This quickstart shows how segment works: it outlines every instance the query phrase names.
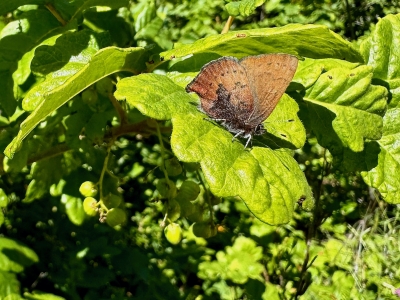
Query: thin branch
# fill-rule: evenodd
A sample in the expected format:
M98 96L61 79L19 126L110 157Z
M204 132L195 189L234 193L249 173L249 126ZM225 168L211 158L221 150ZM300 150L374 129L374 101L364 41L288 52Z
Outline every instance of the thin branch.
M117 99L114 97L112 93L108 93L108 97L110 100L116 111L120 119L120 124L123 125L127 124L128 120L126 112L121 106Z
M233 22L234 18L233 16L229 16L229 17L226 23L225 24L223 29L221 33L222 34L229 32L229 30Z
M55 8L51 3L47 3L49 4L45 4L45 6L52 14L62 25L62 26L66 26L67 25L67 21L64 20Z

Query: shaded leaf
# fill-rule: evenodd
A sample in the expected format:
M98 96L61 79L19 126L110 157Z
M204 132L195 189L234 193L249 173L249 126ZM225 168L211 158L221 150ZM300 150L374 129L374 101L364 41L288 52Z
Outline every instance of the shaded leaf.
M50 158L44 160L33 163L31 170L32 179L28 186L26 193L25 199L23 201L28 203L36 199L41 199L44 195L48 194L51 186L52 185L59 182L63 175L62 161L61 163L62 156L58 156Z
M60 23L55 19L49 11L40 9L24 12L19 19L9 23L2 29L0 39L0 87L2 91L2 96L0 99L0 106L9 117L15 112L17 98L14 94L14 83L12 75L18 67L18 61L22 58L24 54L28 52L48 35L54 34L54 30L60 27ZM29 74L29 69L24 72ZM27 77L26 73L23 77Z
M19 273L23 271L25 267L27 267L39 261L39 260L35 252L23 244L13 240L4 237L0 237L0 270L5 271L9 271Z
M49 2L46 0L2 0L0 3L0 15L5 15L5 14L14 10L21 6L25 5L34 4L38 4L36 5L47 3L45 2Z

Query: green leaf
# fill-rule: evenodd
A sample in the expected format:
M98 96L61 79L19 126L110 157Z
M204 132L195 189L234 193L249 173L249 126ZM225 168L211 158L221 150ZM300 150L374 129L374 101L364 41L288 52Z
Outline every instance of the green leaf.
M25 292L24 295L25 299L34 300L64 300L65 298L52 294L39 291L34 291L31 293Z
M83 202L81 198L71 196L66 194L62 194L61 198L61 202L65 205L66 212L69 219L72 223L79 226L83 223L85 219L85 215L83 207Z
M21 171L27 164L29 151L29 148L26 144L26 147L24 142L24 145L18 153L13 157L11 159L6 157L4 160L4 170L8 173L16 173Z
M245 237L238 237L235 241L232 247L228 246L225 251L218 251L216 255L217 261L205 262L200 263L198 276L203 279L214 280L220 279L227 280L231 280L236 283L243 284L247 282L249 278L256 279L260 279L262 271L264 269L262 264L258 262L263 257L262 252L262 247L257 247L254 241Z
M43 46L42 50L37 49L37 56L32 63L36 71L47 75L46 80L29 91L24 100L23 104L25 109L35 109L27 119L22 123L18 135L7 147L4 153L10 157L19 149L21 143L32 130L43 120L58 108L87 87L99 80L113 73L120 71L128 71L137 73L146 69L145 63L148 59L148 55L145 49L141 48L130 48L124 49L113 47L106 48L96 52L98 48L96 35L85 30L80 32L67 34L61 37L54 47ZM58 68L64 66L59 70Z
M211 59L215 59L221 56L233 56L240 58L251 55L257 55L261 53L276 53L281 52L301 56L313 58L334 58L343 59L353 62L362 62L363 59L359 52L348 42L324 26L314 25L307 25L291 24L280 28L257 29L231 32L224 34L210 36L199 40L192 44L182 46L178 48L160 53L164 61L171 60L175 63L171 70L186 71L197 71L206 63ZM160 61L153 65L153 69L160 64Z
M234 1L229 3L225 5L225 7L228 12L230 16L236 16L240 15L245 17L249 16L254 13L256 8L260 6L266 2L265 0L244 0L240 1Z
M354 152L359 152L363 150L365 140L378 140L382 133L382 117L386 104L387 90L380 86L371 85L372 73L371 67L365 66L357 66L353 64L340 62L331 63L335 60L315 60L312 64L306 59L304 67L300 66L293 80L306 88L305 94L300 101L307 113L302 111L302 119L315 134L320 144L330 150L334 155L341 156L347 147ZM310 68L315 71L308 76Z
M132 7L132 17L134 20L134 26L135 32L140 34L139 32L145 28L156 17L156 6L154 1L143 0L145 1L140 1L136 5Z
M27 203L32 202L33 200L42 198L44 195L48 194L52 185L59 182L63 175L61 156L54 157L39 161L32 164L31 173L31 177L32 179L28 186L26 193L25 199L23 201ZM58 166L56 168L53 166Z
M1 187L0 189L0 208L3 208L7 206L8 204L8 197L7 195Z
M9 23L5 26L1 32L0 47L0 88L2 91L2 96L0 99L0 106L9 117L14 113L16 106L16 97L14 94L14 83L12 75L18 67L18 61L22 58L24 54L28 52L48 35L52 33L55 29L60 27L60 23L55 19L49 11L45 10L31 10L22 14L19 19ZM26 69L25 73L29 72ZM22 79L17 82L20 83Z
M4 237L0 237L0 270L5 271L10 271L15 273L19 273L23 271L25 267L27 267L39 261L38 257L35 252L23 244L13 240Z
M266 282L266 289L262 296L262 299L265 300L280 300L281 298L279 294L279 289L274 285L269 282Z
M111 9L117 9L121 7L125 7L129 5L129 0L76 0L78 1L74 1L74 5L75 10L71 19L75 19L79 17L83 11L91 7L98 6L103 6L108 7Z
M20 295L20 283L17 278L17 274L10 272L0 271L0 299L9 300L19 300L23 298Z
M0 3L0 15L6 15L7 13L12 11L16 9L21 6L25 5L34 4L44 4L49 1L45 0L2 0Z
M4 223L5 219L4 214L2 210L0 210L0 228L3 223Z
M365 182L372 187L377 188L385 200L390 203L400 203L399 193L400 189L400 149L399 143L400 137L400 50L398 47L400 40L400 15L389 15L378 22L374 31L371 35L361 46L361 50L368 65L373 68L373 78L377 79L376 82L388 87L390 94L390 99L386 113L383 119L383 134L381 139L375 144L371 144L370 150L364 156L375 156L375 164L369 166L368 170L361 173Z
M194 98L188 95L183 88L175 84L165 76L153 74L144 74L137 76L123 79L117 84L116 99L126 99L131 106L135 107L142 113L152 118L164 120L172 119L173 129L171 140L172 149L179 160L186 162L200 162L203 172L213 194L220 197L237 196L241 197L251 212L262 221L272 224L279 224L289 222L292 215L295 203L302 195L312 198L310 189L303 174L298 165L289 152L282 149L274 150L267 148L254 147L246 150L241 142L232 142L232 134L217 125L205 120L206 115L197 110L193 104ZM281 132L288 133L284 142L294 148L302 146L305 136L304 129L296 114L298 109L296 103L287 96L284 96L265 124L268 130L273 119L285 120L292 119L296 121L273 126L272 134L276 133L276 138L282 138ZM293 133L288 126L293 126Z

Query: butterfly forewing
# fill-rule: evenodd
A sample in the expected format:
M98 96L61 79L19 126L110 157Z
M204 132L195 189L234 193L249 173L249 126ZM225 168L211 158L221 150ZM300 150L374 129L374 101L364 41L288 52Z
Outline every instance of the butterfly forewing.
M286 54L271 54L267 55L251 56L245 58L240 61L241 66L245 68L250 85L253 92L254 104L254 109L247 120L248 124L256 126L264 121L272 112L291 81L297 69L298 59L294 56Z
M241 66L236 58L230 57L223 57L205 65L197 76L186 88L186 92L195 92L200 96L202 110L206 111L209 116L213 118L220 119L238 118L244 121L248 119L254 110L254 100L249 81L245 68Z

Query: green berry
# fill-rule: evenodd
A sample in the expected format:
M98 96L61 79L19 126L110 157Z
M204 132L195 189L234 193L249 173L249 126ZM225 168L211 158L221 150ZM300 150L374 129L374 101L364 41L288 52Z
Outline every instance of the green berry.
M168 205L168 216L167 216L170 221L175 221L178 219L179 219L181 212L181 208L179 204L176 200L172 199L170 199Z
M86 197L83 202L83 208L85 213L89 216L96 216L97 214L97 209L96 211L97 205L97 200L91 197Z
M182 217L186 217L194 213L196 209L195 205L188 200L184 199L180 199L179 194L178 195L175 199L179 204L181 209L181 215Z
M179 193L178 196L180 199L195 200L198 196L200 192L200 188L198 184L192 181L184 181L181 185L179 189Z
M175 197L177 191L175 183L170 180L169 179L167 183L167 180L165 178L159 179L157 184L156 187L161 196L165 198L171 199Z
M79 189L79 191L83 196L88 197L94 197L96 196L98 191L97 187L93 182L89 181L86 181L82 183Z
M199 163L185 163L184 166L185 166L185 170L189 172L194 172L200 168L200 167Z
M96 91L97 90L91 89L86 89L86 90L82 92L82 98L83 102L89 105L91 105L95 104L98 100L98 95Z
M119 208L111 208L107 213L106 218L106 222L109 226L114 227L121 224L125 222L127 218L125 211Z
M122 201L122 200L121 196L113 194L109 194L103 201L104 205L109 209L118 207Z
M216 228L207 222L199 222L194 224L192 228L192 229L195 236L204 238L208 238L216 235L217 231Z
M166 238L170 243L175 245L179 243L181 243L180 242L182 238L182 230L179 224L173 223L172 223L167 226L166 226L164 230L164 234Z
M217 197L213 195L211 197L211 204L213 205L217 205L221 203L222 199L219 197Z
M194 212L191 214L187 216L187 219L192 222L202 222L203 220L203 209L198 205L194 205Z
M100 94L106 97L113 92L114 86L113 82L112 81L109 77L106 77L96 82L96 89L98 92Z
M177 176L181 174L182 172L182 167L177 158L174 157L165 161L165 168L169 176Z

